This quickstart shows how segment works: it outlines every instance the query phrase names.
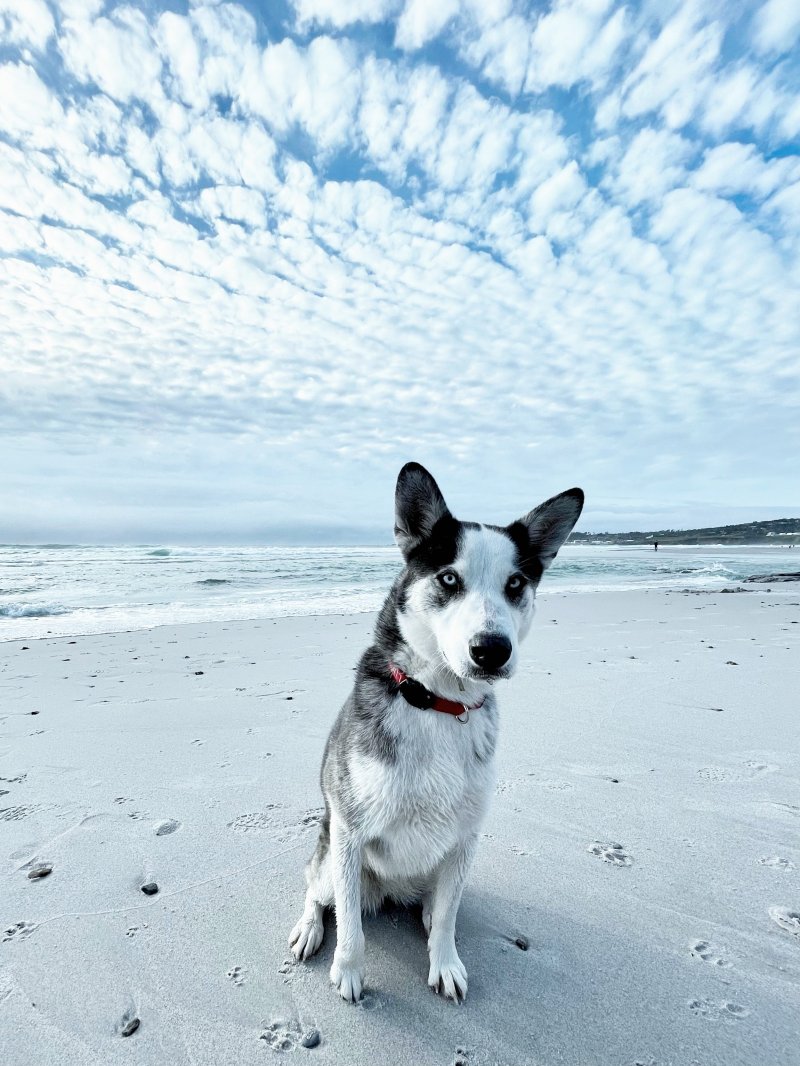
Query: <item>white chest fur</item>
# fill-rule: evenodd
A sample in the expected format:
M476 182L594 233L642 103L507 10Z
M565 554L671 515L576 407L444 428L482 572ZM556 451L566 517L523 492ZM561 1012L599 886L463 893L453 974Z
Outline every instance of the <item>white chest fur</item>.
M393 703L384 725L396 738L396 758L391 762L354 753L350 760L351 788L362 819L360 826L367 862L378 875L390 879L417 878L429 874L455 845L475 832L485 813L494 781L493 764L497 716L493 704L472 712L466 725L440 712L413 709L399 696Z

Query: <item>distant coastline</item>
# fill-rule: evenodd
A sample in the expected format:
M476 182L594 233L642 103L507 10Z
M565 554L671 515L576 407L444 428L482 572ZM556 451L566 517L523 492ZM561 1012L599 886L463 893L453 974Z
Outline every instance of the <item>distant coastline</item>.
M685 530L669 529L649 532L635 531L621 533L617 532L594 533L590 532L573 532L568 543L586 545L596 544L601 545L615 544L622 545L652 545L655 541L660 545L696 545L709 544L793 546L800 543L800 518L786 518L767 521Z

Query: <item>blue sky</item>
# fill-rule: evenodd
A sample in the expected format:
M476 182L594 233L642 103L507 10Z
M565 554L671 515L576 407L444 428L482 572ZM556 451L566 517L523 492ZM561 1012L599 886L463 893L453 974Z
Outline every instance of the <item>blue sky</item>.
M457 514L506 521L546 496L577 483L588 492L583 529L680 526L800 513L800 7L795 0L619 3L608 0L437 0L303 0L119 4L109 0L0 0L0 539L387 539L396 469L412 457L433 469Z

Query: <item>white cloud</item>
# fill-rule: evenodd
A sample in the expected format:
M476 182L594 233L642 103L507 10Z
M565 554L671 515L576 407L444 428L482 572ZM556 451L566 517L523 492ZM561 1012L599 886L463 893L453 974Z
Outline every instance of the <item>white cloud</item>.
M340 29L355 23L373 24L384 21L399 8L401 0L326 0L291 0L296 11L299 25L304 29L313 24L336 27Z
M669 189L685 184L688 161L694 153L693 145L684 138L667 130L659 130L646 127L639 130L615 165L610 168L607 183L617 197L630 207L635 207L647 201L658 202Z
M800 177L800 158L796 156L774 159L767 162L751 143L728 142L706 151L702 164L692 175L692 185L696 188L726 196L746 194L762 200Z
M533 31L529 64L525 85L526 91L539 92L552 85L568 88L583 80L598 82L605 77L626 34L626 12L623 7L613 12L611 0L557 0L550 11L540 17Z
M43 49L54 32L55 27L52 15L44 0L0 0L0 39L9 44L29 45L37 49Z
M50 92L33 69L24 63L7 63L0 66L0 128L15 137L37 139L42 128L47 129L58 122L63 114L61 104Z
M529 224L534 231L546 231L553 215L575 209L587 192L587 186L576 162L572 160L561 169L539 185L531 199Z
M757 50L761 52L787 53L791 51L800 36L800 7L795 0L767 0L754 17L755 43Z
M463 46L463 54L490 81L505 87L511 94L517 94L522 88L527 74L530 54L531 28L525 19L517 15L511 15L487 26L480 27Z
M650 43L637 66L623 83L622 112L631 118L659 110L669 127L676 128L688 123L700 106L709 84L708 77L720 53L724 29L721 21L705 21L700 4L689 2L679 7L677 12Z
M228 186L218 185L202 191L198 199L199 212L212 221L225 220L245 223L255 228L265 226L265 201L263 195L256 190L240 186Z
M459 0L439 0L435 3L431 3L427 0L405 0L405 6L397 22L395 41L398 47L408 50L416 50L437 36L459 10Z
M161 97L159 80L161 64L144 14L131 8L117 8L112 19L102 17L92 21L85 18L71 18L66 20L60 46L65 61L73 74L81 81L92 82L115 99L125 102L135 97L148 100Z

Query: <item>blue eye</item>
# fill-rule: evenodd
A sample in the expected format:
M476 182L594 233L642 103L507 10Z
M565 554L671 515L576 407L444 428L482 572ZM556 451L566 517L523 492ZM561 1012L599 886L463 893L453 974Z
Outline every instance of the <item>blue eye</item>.
M522 591L525 585L525 579L520 575L516 574L511 576L508 580L506 586L506 592L512 594L516 594Z
M445 571L437 576L439 581L443 586L449 588L455 588L458 584L458 577L454 571Z

